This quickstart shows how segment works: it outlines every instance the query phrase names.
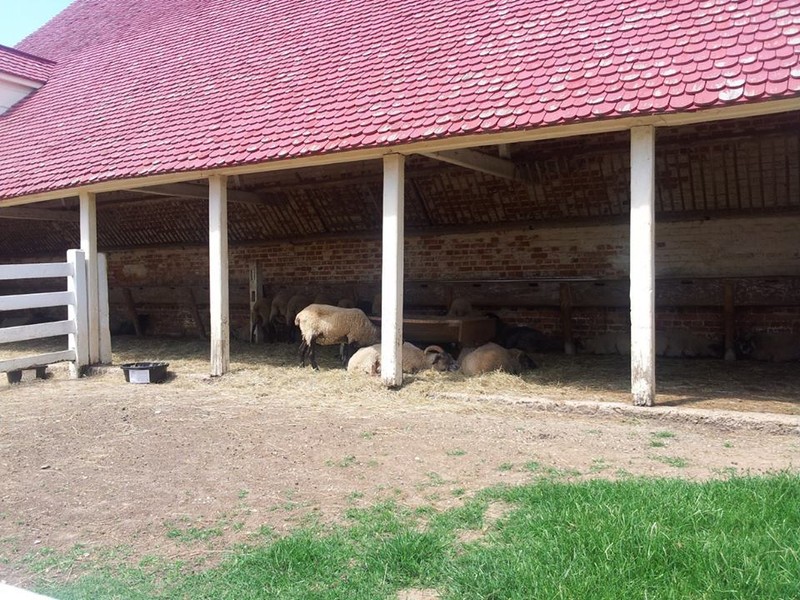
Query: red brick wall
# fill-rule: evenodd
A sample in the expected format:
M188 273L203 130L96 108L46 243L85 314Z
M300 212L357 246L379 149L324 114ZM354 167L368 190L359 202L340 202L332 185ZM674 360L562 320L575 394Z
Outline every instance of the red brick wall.
M626 278L628 259L627 226L606 226L523 230L409 238L406 243L406 279L411 280L476 279L524 279L542 277L577 277ZM657 274L661 277L743 276L747 275L800 275L800 243L795 232L800 230L800 217L789 217L662 223L657 226ZM381 265L380 239L332 240L233 247L230 254L231 319L235 328L244 331L247 325L248 264L259 260L266 284L314 293L317 282L362 282L362 300L370 302L372 291L379 288ZM202 315L206 313L208 264L206 248L171 248L109 253L110 287L131 286L136 297L136 286L161 286L174 291L175 298L165 297L163 303L152 303L140 309L150 314L152 330L169 334L194 334L196 329L187 305L170 306L180 294L180 286L196 286ZM657 328L688 329L716 338L722 335L722 309L684 308L658 309ZM574 308L573 331L579 337L628 328L628 308ZM739 309L740 327L800 331L800 312L796 309ZM511 322L530 323L547 332L560 334L561 322L557 307L527 308L496 311Z

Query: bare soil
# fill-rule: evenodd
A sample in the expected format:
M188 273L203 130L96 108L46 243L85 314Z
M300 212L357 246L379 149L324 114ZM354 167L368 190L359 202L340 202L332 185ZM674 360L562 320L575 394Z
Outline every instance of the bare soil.
M293 347L233 344L231 373L221 378L209 378L206 342L115 337L114 364L140 360L170 361L170 378L163 384L138 385L126 383L118 366L99 369L88 377L70 381L65 364L52 367L48 380L34 380L27 371L20 385L0 385L0 578L24 586L34 577L26 558L48 547L65 553L79 547L88 561L103 550L124 549L132 561L149 555L207 566L234 542L246 542L266 527L279 534L311 520L326 523L342 521L346 510L389 499L410 507L428 505L441 509L455 506L489 485L526 483L543 476L575 481L597 477L649 476L700 479L793 470L800 466L800 385L797 365L672 360L659 365L660 407L647 409L629 407L626 357L541 356L539 370L520 378L499 373L470 380L458 374L427 373L411 377L401 390L386 390L373 378L349 376L336 365L333 350L321 359L321 372L298 368ZM30 352L28 346L2 352Z

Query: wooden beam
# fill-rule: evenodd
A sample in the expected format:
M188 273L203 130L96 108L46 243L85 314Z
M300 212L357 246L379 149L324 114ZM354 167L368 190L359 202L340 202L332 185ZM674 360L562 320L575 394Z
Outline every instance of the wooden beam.
M482 153L474 150L465 149L426 153L422 153L423 156L492 175L501 178L521 183L528 183L520 174L515 164L509 160Z
M65 210L54 210L30 208L13 207L0 209L0 219L10 219L33 220L46 221L69 222L78 223L80 219L78 212Z
M384 384L389 387L399 387L402 383L402 353L404 250L404 172L405 156L398 154L391 154L384 158L383 220L382 259L381 355L381 377Z
M569 282L562 282L559 289L560 309L562 324L564 351L567 355L575 355L575 347L572 330L572 307L573 305L572 292Z
M106 255L103 253L98 253L98 296L99 304L98 308L99 324L99 359L101 364L111 364L112 360L112 352L110 330L109 296L108 285L108 268Z
M79 197L80 203L80 237L81 241L80 248L85 254L87 274L87 296L89 336L89 364L97 364L100 360L100 313L99 278L97 238L96 195L89 192L82 192Z
M133 326L134 330L136 336L142 336L143 332L139 320L131 289L125 286L122 291L125 302L126 311L127 315Z
M736 361L735 342L735 282L727 279L724 283L724 301L723 308L724 330L724 359L727 361Z
M186 288L188 306L192 315L198 335L203 339L207 339L207 335L203 321L193 292L191 287Z
M264 338L264 327L267 323L262 323L260 327L256 327L257 323L255 322L253 317L255 305L263 299L263 280L259 261L255 261L249 264L249 297L250 319L249 339L251 343L262 343L266 341Z
M654 222L655 178L654 174L655 160L655 129L651 125L631 129L631 195L630 240L631 387L633 404L639 406L653 406L655 399L655 313Z
M149 195L189 198L206 200L208 197L208 189L206 186L189 183L176 183L136 188L128 188L124 191L127 191ZM232 189L227 192L229 201L235 203L244 204L263 205L268 202L258 194L246 191Z
M228 244L227 217L227 178L223 176L211 176L209 180L208 198L209 202L209 296L211 343L211 376L220 376L228 372L230 360L229 293Z

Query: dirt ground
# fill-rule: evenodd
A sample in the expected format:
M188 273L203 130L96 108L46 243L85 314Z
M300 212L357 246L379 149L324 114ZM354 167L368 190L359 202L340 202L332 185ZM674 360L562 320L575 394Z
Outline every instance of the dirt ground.
M131 560L151 555L205 566L234 542L245 542L265 527L280 533L309 521L339 522L347 509L390 499L409 506L453 507L489 485L527 483L541 476L577 480L595 477L659 476L701 479L800 468L800 376L796 365L726 364L721 361L675 361L659 364L660 408L642 410L629 406L625 357L541 357L539 369L522 378L497 373L470 381L457 374L429 373L411 377L402 389L391 392L370 378L347 376L329 353L319 373L297 367L293 348L233 344L231 373L221 378L208 378L207 345L199 341L115 339L114 363L157 359L170 361L170 378L163 384L137 385L126 383L119 367L107 367L79 380L69 380L66 365L53 366L48 380L32 380L27 372L21 384L0 386L0 579L26 586L34 577L26 558L51 548L65 553L80 548L87 561L105 551L122 548Z

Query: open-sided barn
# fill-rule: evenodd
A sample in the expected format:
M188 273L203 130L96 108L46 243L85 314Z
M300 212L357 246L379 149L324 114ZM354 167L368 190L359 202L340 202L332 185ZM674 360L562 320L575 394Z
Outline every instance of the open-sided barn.
M403 380L396 360L404 308L435 313L459 295L510 322L530 324L580 346L613 334L631 356L634 403L653 403L657 330L688 332L733 355L735 337L765 332L800 333L800 1L591 1L469 0L325 3L251 0L78 0L14 49L0 47L0 86L10 107L0 118L0 263L49 259L75 247L107 253L112 320L146 312L151 330L174 335L210 331L213 374L227 370L229 333L249 330L249 268L256 262L268 297L281 289L338 294L351 287L362 304L382 292L383 378L391 386Z

